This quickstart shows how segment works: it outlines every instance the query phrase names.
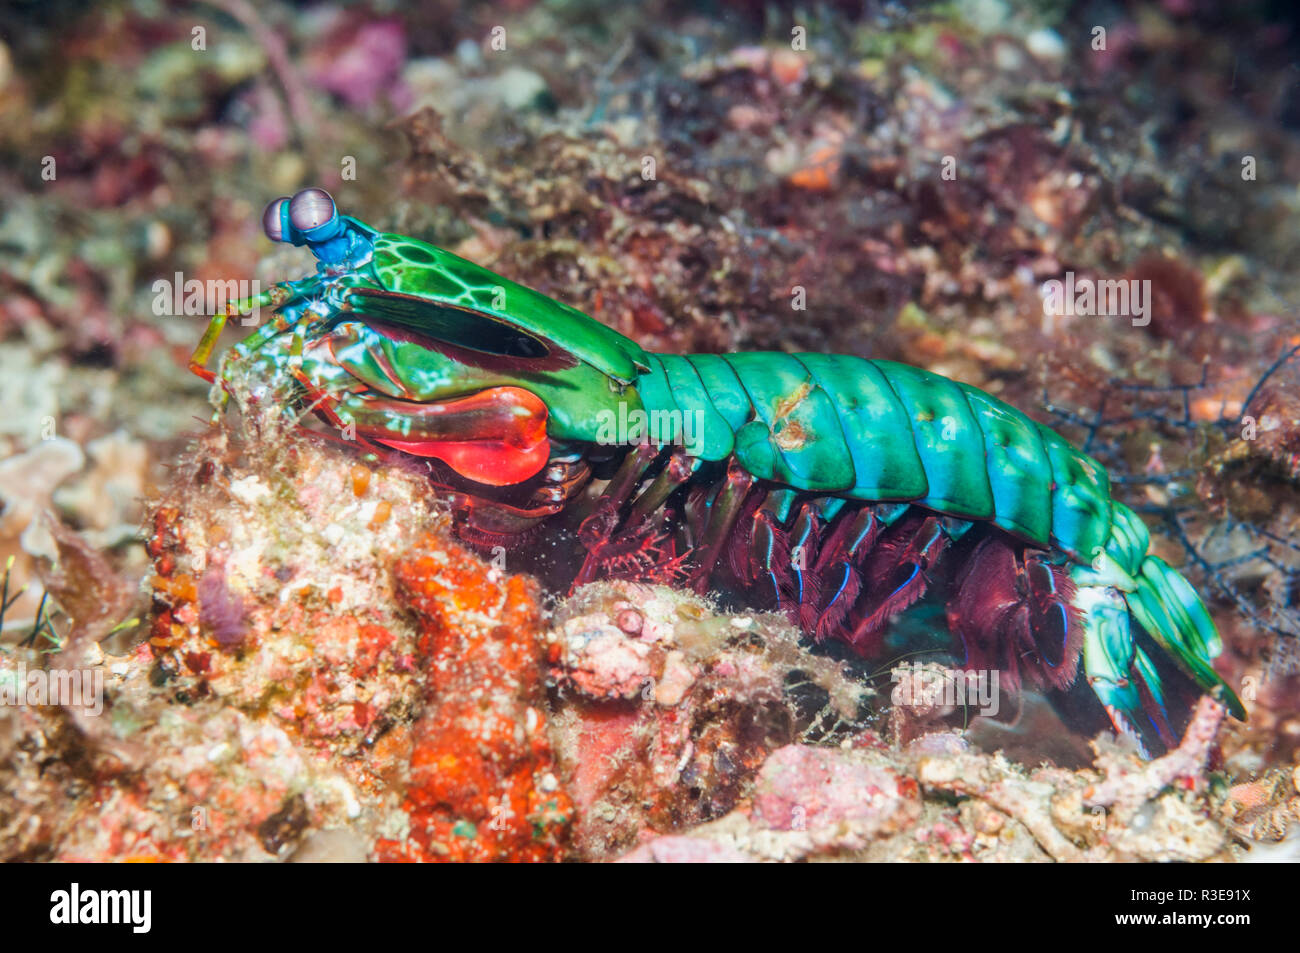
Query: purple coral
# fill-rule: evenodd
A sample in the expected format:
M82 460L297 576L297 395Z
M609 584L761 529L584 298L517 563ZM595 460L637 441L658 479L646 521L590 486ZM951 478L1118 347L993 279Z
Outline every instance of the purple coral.
M207 630L222 649L230 650L242 646L248 627L246 606L241 598L228 587L224 570L220 567L212 567L205 572L198 583L199 609L199 623Z

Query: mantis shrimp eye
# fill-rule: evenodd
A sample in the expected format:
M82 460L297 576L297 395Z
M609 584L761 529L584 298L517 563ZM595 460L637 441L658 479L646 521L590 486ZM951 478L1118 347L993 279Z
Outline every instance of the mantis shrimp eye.
M329 193L320 188L309 188L299 192L290 200L289 213L290 221L294 228L304 232L330 222L336 215L335 203Z
M270 201L264 211L262 221L264 231L267 237L273 241L279 242L284 240L282 225L282 215L281 210L284 203L290 201L286 195Z

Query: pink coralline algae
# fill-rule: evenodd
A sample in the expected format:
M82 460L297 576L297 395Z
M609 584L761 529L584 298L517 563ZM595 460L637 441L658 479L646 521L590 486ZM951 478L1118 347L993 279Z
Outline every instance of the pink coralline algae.
M346 17L308 57L308 73L313 83L339 97L352 108L365 108L376 102L382 94L392 88L406 57L406 38L402 24L394 20L367 21L356 24Z
M791 745L774 752L762 766L753 798L753 822L775 831L807 831L814 842L831 836L840 844L863 842L879 833L899 830L920 815L919 786L913 781L884 766L840 750Z

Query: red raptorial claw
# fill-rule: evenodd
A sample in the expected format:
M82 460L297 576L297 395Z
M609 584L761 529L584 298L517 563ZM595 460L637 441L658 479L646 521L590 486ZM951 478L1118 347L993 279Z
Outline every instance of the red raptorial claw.
M550 448L546 433L546 405L531 392L515 387L496 387L456 400L422 404L379 398L367 398L367 423L357 425L358 433L376 442L410 454L440 459L462 477L493 487L520 483L537 474L548 461ZM392 430L372 422L386 413L409 424L408 439L395 439Z

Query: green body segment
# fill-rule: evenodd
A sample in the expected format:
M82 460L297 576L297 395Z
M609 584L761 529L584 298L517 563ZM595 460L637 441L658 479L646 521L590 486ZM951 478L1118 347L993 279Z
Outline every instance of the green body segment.
M971 520L992 520L995 514L993 496L984 459L983 435L965 398L955 381L919 369L892 362L877 362L908 414L917 450L921 456L929 486L928 494L917 502L929 508Z
M692 446L697 456L706 461L720 461L730 456L735 447L735 426L717 410L703 379L690 360L680 355L649 355L649 369L638 382L637 391L649 407L681 411L671 419L680 429L680 443Z
M872 502L905 501L965 519L988 521L1038 546L1057 546L1083 562L1108 545L1116 548L1129 572L1136 571L1146 544L1143 525L1127 509L1122 532L1113 543L1108 483L1101 466L1022 413L975 388L910 366L843 355L764 353L720 355L648 355L649 370L637 381L636 390L646 411L665 410L684 419L699 412L691 427L701 459L718 461L733 453L750 474L801 490Z
M811 491L836 493L846 491L855 484L852 460L833 401L796 355L780 353L743 353L728 355L724 358L739 380L754 409L754 416L736 432L737 455L744 467L755 476Z
M1112 534L1106 545L1107 553L1113 557L1125 571L1131 575L1137 574L1150 545L1150 536L1147 527L1129 507L1116 501L1112 501Z
M1201 687L1226 706L1235 717L1244 719L1246 713L1243 705L1210 664L1210 660L1222 652L1221 640L1204 604L1198 595L1181 575L1157 556L1148 555L1143 561L1136 591L1127 595L1128 606L1134 617L1159 645L1175 659Z
M1103 549L1111 534L1111 506L1108 475L1098 463L1074 448L1050 429L1036 424L1052 467L1053 478L1052 505L1052 533L1055 544L1080 561L1089 562Z
M907 413L882 371L873 362L857 357L838 355L804 354L799 357L821 387L827 391L839 415L842 433L847 444L855 475L853 487L844 494L849 498L867 501L894 500L907 501L925 498L929 488L921 458L911 437L911 426Z
M1041 543L1051 538L1053 485L1052 465L1036 426L1023 414L1001 401L969 385L958 384L975 414L983 437L985 458L994 505L993 522L1001 528L1026 539Z

